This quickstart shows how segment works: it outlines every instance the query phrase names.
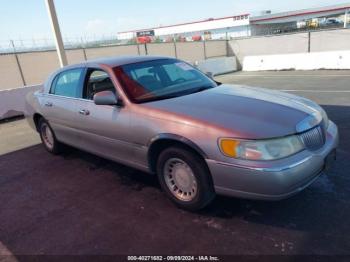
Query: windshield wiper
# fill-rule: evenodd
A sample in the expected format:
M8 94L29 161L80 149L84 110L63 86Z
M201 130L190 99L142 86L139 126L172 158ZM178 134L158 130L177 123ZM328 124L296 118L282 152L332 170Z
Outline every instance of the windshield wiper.
M208 89L214 88L216 86L203 86L195 89L179 92L158 96L151 97L147 98L144 98L137 102L142 103L156 101L169 99L179 97L196 93L204 91Z
M169 99L178 97L180 95L169 94L171 95L154 96L156 97L145 98L138 101L139 103L143 103L157 101Z

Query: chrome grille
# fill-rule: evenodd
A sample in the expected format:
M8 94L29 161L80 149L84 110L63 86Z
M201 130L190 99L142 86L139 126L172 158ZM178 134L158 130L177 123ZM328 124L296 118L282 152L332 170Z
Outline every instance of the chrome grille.
M318 126L314 128L299 135L306 148L310 150L317 150L321 148L325 143L326 139L325 130L321 127L323 126Z

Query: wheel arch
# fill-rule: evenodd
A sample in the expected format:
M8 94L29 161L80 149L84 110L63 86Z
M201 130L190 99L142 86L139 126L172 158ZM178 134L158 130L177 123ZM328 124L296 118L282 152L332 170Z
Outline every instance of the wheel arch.
M42 115L38 113L34 113L33 118L34 123L37 131L39 131L39 122L41 118L44 118Z
M207 159L206 153L195 143L189 139L185 138L185 137L174 134L164 133L165 134L160 134L153 138L151 140L148 144L148 161L151 172L155 172L156 170L157 159L162 151L167 148L175 145L182 146L201 157L203 160Z

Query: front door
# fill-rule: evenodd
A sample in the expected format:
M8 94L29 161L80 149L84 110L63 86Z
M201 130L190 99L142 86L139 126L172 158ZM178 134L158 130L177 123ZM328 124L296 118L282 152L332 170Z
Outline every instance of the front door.
M106 106L96 105L93 101L93 97L95 93L108 90L116 93L117 91L108 74L102 70L98 69L88 69L83 90L83 99L79 99L77 102L77 107L78 117L77 124L79 127L79 139L80 147L85 150L116 161L127 163L130 158L132 153L133 145L128 142L129 132L129 113L125 108L116 106Z

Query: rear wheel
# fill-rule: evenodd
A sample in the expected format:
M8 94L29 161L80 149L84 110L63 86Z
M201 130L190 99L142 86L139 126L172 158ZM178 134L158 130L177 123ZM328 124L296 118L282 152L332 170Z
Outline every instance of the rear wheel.
M38 128L40 134L41 140L46 150L53 154L57 154L60 153L61 146L60 142L58 142L52 129L47 121L43 118L42 117L39 121Z
M171 147L164 150L160 155L157 162L157 173L162 189L173 202L178 206L184 209L195 211L203 208L211 202L215 196L215 195L209 171L203 159L185 148L179 147Z

